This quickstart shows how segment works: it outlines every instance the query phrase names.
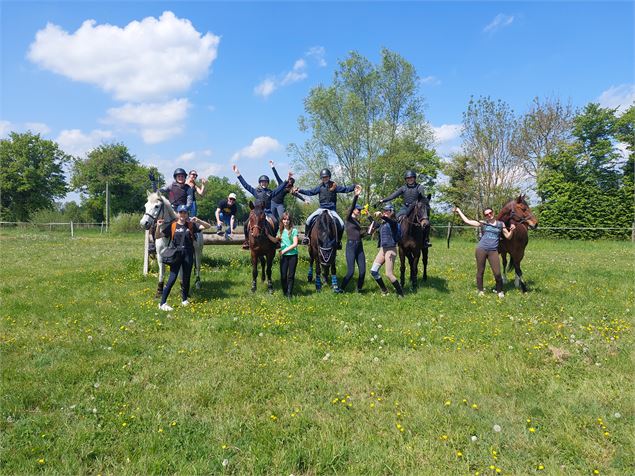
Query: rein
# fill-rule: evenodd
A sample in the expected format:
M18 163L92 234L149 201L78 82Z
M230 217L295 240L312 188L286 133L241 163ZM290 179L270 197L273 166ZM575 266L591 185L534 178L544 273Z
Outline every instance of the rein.
M277 244L277 239L271 235L267 229L266 224L266 216L264 220L266 225L262 226L261 226L257 223L249 226L250 234L250 236L254 236L254 238L257 236L252 233L252 229L257 229L263 231L265 235L272 243Z

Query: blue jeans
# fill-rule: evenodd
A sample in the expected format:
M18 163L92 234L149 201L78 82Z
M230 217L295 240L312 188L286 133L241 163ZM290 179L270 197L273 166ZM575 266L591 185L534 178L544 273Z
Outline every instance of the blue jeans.
M219 216L222 223L226 224L225 236L229 236L231 233L230 227L232 215L227 215L222 212L220 212ZM234 228L235 230L236 226L235 219L234 221L234 225L233 230Z

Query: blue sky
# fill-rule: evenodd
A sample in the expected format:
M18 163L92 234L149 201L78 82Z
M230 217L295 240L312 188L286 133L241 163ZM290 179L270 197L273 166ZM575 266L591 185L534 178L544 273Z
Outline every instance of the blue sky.
M519 113L525 111L534 97L557 96L579 107L593 100L614 107L635 101L634 54L634 2L167 2L61 2L1 1L1 35L0 134L30 129L59 142L66 152L81 155L103 142L123 142L142 163L157 166L168 177L177 165L206 174L233 176L229 166L235 161L249 182L268 170L267 160L274 160L284 172L289 168L285 145L307 138L297 128L297 117L303 113L303 100L313 86L330 83L339 61L354 49L375 63L383 46L399 53L414 65L421 79L420 91L427 104L426 115L436 133L438 149L444 156L458 149L461 118L471 95L486 95L506 101Z

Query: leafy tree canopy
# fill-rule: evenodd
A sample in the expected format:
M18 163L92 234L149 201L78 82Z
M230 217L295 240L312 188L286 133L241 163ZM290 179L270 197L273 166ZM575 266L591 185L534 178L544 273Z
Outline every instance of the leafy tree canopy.
M41 138L39 134L10 132L9 138L0 140L0 218L6 220L27 221L32 214L38 210L53 207L55 199L63 198L67 192L67 184L64 172L64 165L70 161L70 156L63 152L55 142Z

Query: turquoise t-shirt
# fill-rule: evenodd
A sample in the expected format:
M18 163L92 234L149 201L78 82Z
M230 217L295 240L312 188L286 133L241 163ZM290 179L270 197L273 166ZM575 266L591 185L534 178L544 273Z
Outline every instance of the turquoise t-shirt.
M281 249L283 250L292 245L295 237L297 237L298 233L297 229L293 228L290 233L287 229L282 230L281 245ZM298 253L297 247L285 253L283 256L287 255L291 256L292 255L297 255Z

